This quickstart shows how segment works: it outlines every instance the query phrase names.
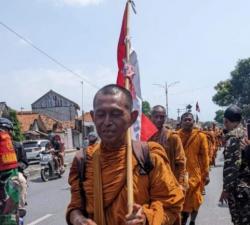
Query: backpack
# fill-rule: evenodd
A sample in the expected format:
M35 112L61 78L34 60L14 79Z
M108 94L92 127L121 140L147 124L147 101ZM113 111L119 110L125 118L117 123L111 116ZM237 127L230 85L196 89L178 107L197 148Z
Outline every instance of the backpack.
M18 166L16 153L14 149L10 135L5 131L1 131L0 129L0 171L3 171L12 169L16 169Z
M154 167L150 157L150 150L148 145L147 142L133 141L132 142L132 147L133 153L138 163L139 169L139 174L143 176L147 175L151 172ZM89 217L85 207L86 203L86 197L84 189L82 184L85 179L85 172L86 156L86 152L81 149L76 154L75 159L76 157L78 175L79 185L80 194L81 198L81 209L85 217Z

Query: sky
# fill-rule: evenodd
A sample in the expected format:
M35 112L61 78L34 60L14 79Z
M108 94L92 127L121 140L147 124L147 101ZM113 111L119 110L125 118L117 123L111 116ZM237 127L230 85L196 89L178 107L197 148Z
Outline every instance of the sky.
M92 110L92 102L95 92L101 87L107 84L116 82L117 70L116 54L123 13L126 1L121 0L13 0L11 1L0 1L0 102L5 101L11 107L17 110L31 110L31 104L51 89L74 101L82 107L82 89L81 80L84 79L83 92L84 92L83 107L84 111ZM148 101L152 107L157 104L166 105L164 89L154 84L169 84L178 81L175 85L169 87L169 115L173 118L177 118L177 109L183 109L188 103L194 106L198 100L201 112L200 119L204 121L213 120L215 113L219 108L212 101L212 97L215 93L214 87L219 81L228 79L238 60L250 57L250 15L249 11L250 1L244 0L191 0L187 1L179 0L172 1L168 0L135 0L137 14L131 16L131 39L133 47L137 53L140 67L141 83L143 99ZM81 79L58 65L46 57L9 31L2 24L6 25L74 72L82 77Z

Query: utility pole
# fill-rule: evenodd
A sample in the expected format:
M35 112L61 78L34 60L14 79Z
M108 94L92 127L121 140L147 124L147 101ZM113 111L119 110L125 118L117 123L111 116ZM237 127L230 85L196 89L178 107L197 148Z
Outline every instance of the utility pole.
M169 117L169 111L168 96L168 88L173 86L179 83L180 83L180 81L176 81L171 83L169 84L168 85L166 81L165 84L166 85L158 84L152 84L158 86L164 89L165 93L166 103L166 121L168 121Z
M83 81L81 81L82 89L82 128L81 126L82 130L82 142L84 140L85 136L84 121L84 117L83 102L83 92L84 88L83 85Z
M167 122L169 118L169 114L168 111L169 111L168 108L168 86L166 81L165 83L165 88L166 102L166 118Z

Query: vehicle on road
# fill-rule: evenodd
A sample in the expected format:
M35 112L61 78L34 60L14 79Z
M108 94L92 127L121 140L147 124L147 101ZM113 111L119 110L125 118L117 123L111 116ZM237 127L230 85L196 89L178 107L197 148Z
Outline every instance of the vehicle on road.
M49 140L44 139L41 139L37 140L32 140L24 141L23 144L24 150L25 150L28 161L40 160L40 153L45 150L45 145L49 143Z
M46 182L51 179L61 178L61 177L64 172L65 171L59 168L59 159L56 155L52 154L51 151L42 151L40 154L40 161L41 169L40 173L41 175L41 179L45 182ZM57 161L58 163L56 163Z

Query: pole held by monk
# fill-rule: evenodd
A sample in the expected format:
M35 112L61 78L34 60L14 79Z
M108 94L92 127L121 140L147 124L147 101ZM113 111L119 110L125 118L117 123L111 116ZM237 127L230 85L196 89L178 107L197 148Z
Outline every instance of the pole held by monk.
M132 141L131 130L130 127L127 131L126 140L127 138L127 188L128 208L128 213L131 214L133 210L134 199L133 192L133 172L132 159L133 155L132 150ZM130 14L131 0L128 0L127 3L127 25L126 30L127 28L126 47L126 62L129 63L130 61L130 37L129 39L130 31L129 23L130 19ZM130 90L130 81L128 77L126 77L125 80L125 88L128 90Z

